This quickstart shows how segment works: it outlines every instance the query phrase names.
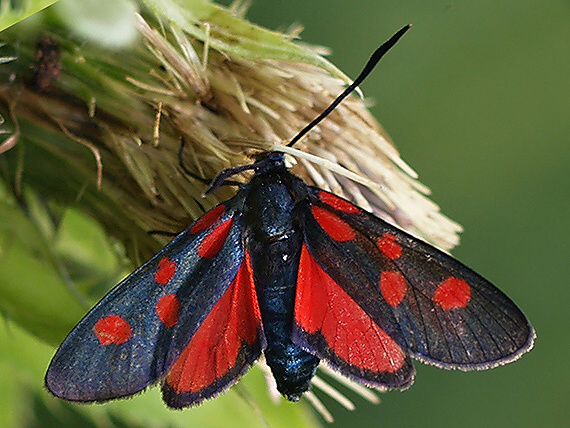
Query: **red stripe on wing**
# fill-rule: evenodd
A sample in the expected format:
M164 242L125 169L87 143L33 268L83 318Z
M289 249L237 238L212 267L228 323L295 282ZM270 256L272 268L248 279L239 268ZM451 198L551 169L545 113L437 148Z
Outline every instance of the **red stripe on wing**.
M306 334L312 335L320 333L334 354L347 364L354 367L374 373L395 373L403 369L408 363L407 355L403 351L389 335L377 325L359 305L326 273L309 253L304 244L300 257L295 308L295 318L297 325Z
M173 407L183 407L197 403L218 393L230 386L259 355L261 351L260 343L261 321L260 311L256 295L249 256L246 252L245 259L232 283L213 308L173 366L166 380L165 390L169 390L165 400Z
M233 222L233 218L230 218L220 224L207 235L204 238L198 247L197 252L199 256L210 259L219 253L229 234Z

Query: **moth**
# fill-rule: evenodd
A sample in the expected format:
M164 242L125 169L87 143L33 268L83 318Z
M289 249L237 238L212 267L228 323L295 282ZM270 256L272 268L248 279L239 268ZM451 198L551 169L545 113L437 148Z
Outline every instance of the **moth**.
M249 183L241 184L235 196L210 210L107 294L73 329L54 355L46 375L46 386L56 397L79 402L101 402L134 394L160 381L164 400L173 409L195 405L224 391L238 380L263 354L280 391L288 400L297 401L309 388L321 360L345 376L365 385L387 389L405 389L414 379L413 359L447 369L472 370L489 369L515 360L532 347L535 333L526 316L504 293L468 267L443 252L332 193L307 184L287 170L283 153L266 151L253 164L222 171L209 189L236 184L228 178L249 169L254 171ZM362 82L384 55L408 29L407 25L374 53L360 75L328 108L290 141L290 147L325 117Z

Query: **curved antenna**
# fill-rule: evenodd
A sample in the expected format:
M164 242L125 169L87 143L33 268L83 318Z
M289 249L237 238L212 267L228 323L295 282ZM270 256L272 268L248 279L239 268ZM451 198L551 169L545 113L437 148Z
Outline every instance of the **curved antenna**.
M296 143L327 116L352 92L361 84L374 68L380 60L410 28L412 24L409 24L401 29L382 45L374 52L361 72L355 80L318 116L301 130L287 145L287 147L291 147Z

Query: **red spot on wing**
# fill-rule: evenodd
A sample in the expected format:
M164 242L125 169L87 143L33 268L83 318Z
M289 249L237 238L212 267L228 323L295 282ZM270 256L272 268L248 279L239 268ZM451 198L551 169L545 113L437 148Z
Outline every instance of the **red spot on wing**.
M226 374L238 363L239 350L243 343L252 346L259 340L261 317L256 295L249 257L246 252L245 260L241 265L235 278L227 290L213 308L173 366L166 381L176 393L187 392L194 393L200 391L209 386Z
M390 306L395 307L399 305L405 296L407 288L407 282L400 272L392 271L382 271L380 278L380 290L385 300Z
M198 247L197 251L199 255L204 258L211 258L215 256L221 249L226 240L230 230L232 223L233 219L231 218L224 222L219 225L207 235L205 236L203 240Z
M313 205L311 208L314 217L322 228L330 237L336 241L341 242L351 241L351 240L355 239L355 233L350 225L333 213L319 206Z
M377 240L377 246L382 253L391 260L395 260L401 257L402 251L402 247L396 242L396 238L393 234L385 233L382 237Z
M218 220L225 211L225 206L223 205L219 205L208 212L195 222L191 228L189 233L193 234L197 233L211 226L214 222Z
M310 334L321 333L332 351L350 365L377 373L395 373L406 364L405 354L392 338L380 328L356 302L323 270L309 253L307 247L303 245L300 259L295 306L295 318L297 325Z
M433 295L433 301L441 307L442 309L447 310L459 308L465 308L471 298L471 288L466 281L454 277L450 277L440 284Z
M320 191L318 196L321 201L329 206L334 209L348 213L353 213L355 214L360 212L360 209L351 203L340 198L328 192Z
M129 323L125 319L118 315L110 315L99 320L94 327L94 333L102 345L119 344L127 342L130 338L132 333L132 329Z
M161 285L165 285L171 280L174 275L176 271L176 263L167 257L164 257L159 261L158 266L159 268L155 274L154 278L157 283Z
M165 326L170 328L176 324L178 320L180 305L179 301L176 294L170 294L164 296L160 298L155 307L156 312L158 317Z

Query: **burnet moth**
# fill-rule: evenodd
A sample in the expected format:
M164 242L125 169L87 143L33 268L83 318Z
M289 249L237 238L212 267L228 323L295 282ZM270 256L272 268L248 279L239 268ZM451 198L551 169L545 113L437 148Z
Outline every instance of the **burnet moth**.
M55 354L46 375L46 387L57 397L78 402L101 402L134 394L161 381L164 402L175 409L195 405L226 390L264 354L281 394L296 402L309 387L321 360L340 373L364 385L386 389L406 389L414 379L413 358L445 369L482 370L509 363L531 349L536 334L526 317L508 297L481 276L447 254L393 226L340 197L307 184L286 169L283 152L265 152L255 163L221 172L208 190L212 191L222 185L236 185L228 178L249 169L255 173L248 183L240 185L236 195L205 214L105 296L70 333ZM292 146L327 115L364 80L383 56L408 29L407 25L374 53L360 75L333 103L287 144Z

